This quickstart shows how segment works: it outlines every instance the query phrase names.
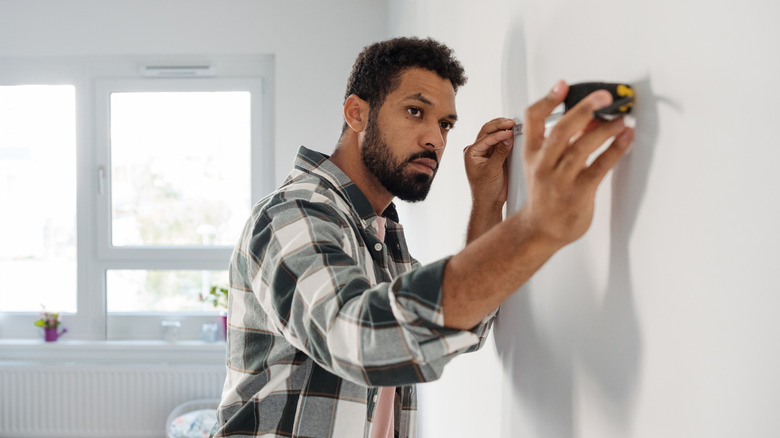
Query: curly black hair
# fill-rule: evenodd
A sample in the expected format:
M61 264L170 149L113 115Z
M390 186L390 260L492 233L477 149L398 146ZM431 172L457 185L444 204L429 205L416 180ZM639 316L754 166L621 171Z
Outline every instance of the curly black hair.
M353 94L368 102L372 111L378 110L384 101L385 97L399 85L398 80L400 75L405 69L414 67L426 69L434 72L444 79L449 79L455 91L467 81L463 67L455 57L453 51L445 45L430 38L423 39L412 37L400 37L367 45L358 56L354 64L348 81L344 101ZM344 129L348 128L345 122Z

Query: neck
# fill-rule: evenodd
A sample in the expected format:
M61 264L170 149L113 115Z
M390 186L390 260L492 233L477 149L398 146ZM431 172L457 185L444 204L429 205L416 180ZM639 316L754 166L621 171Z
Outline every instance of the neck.
M368 199L377 215L381 215L393 200L393 196L379 181L374 174L366 168L362 160L360 151L358 134L348 129L340 138L337 148L329 159L346 174Z

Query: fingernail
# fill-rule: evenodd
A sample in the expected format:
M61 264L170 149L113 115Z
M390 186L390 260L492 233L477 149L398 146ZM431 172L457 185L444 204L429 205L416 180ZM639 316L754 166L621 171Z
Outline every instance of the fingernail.
M610 104L612 100L611 95L606 91L597 91L592 94L590 98L590 102L593 109L599 109L604 107Z
M633 144L634 136L634 129L630 128L625 132L621 134L624 151L624 155L629 156L634 149L634 142Z
M626 130L620 134L621 138L621 140L629 144L634 140L635 133L634 129L628 129Z
M626 137L629 142L633 142L635 138L635 129L632 128L631 127L626 135Z
M557 96L560 92L562 88L562 81L558 81L553 87L551 91L552 94Z

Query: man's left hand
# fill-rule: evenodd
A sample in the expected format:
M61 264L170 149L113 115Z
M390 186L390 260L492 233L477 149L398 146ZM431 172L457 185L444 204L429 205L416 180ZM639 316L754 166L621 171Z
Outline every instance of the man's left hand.
M464 149L464 157L467 176L471 188L472 198L475 208L501 209L507 199L508 181L507 158L512 149L514 142L514 137L512 129L515 123L512 119L504 118L497 118L485 124L479 132L476 142Z

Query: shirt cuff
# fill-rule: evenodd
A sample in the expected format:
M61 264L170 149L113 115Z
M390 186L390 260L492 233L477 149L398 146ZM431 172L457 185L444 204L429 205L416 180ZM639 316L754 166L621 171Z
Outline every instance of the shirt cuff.
M441 306L442 291L441 286L445 267L450 257L414 269L397 278L390 287L390 303L392 311L408 336L414 339L411 343L417 346L418 359L428 363L451 357L457 354L475 349L481 344L489 329L495 312L490 315L481 323L470 330L459 330L444 326L443 310Z

